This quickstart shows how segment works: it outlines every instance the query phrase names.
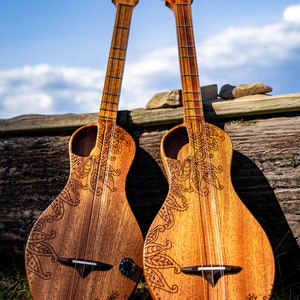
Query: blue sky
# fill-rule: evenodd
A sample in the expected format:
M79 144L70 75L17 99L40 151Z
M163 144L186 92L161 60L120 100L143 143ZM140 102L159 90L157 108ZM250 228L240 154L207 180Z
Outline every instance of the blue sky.
M36 113L45 114L81 113L97 112L99 108L116 9L110 0L53 0L49 1L27 0L1 0L0 8L0 118L8 118L24 114ZM244 1L230 0L226 1L194 0L192 5L195 37L197 48L200 79L201 85L217 84L218 88L227 83L234 85L245 83L262 82L271 86L274 95L300 92L300 0L262 0ZM163 0L140 0L134 9L120 104L120 109L131 109L143 107L155 93L180 88L180 82L174 17Z

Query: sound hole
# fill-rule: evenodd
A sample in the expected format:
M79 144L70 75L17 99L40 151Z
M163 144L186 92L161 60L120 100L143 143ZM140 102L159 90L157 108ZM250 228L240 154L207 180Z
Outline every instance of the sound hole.
M82 157L87 157L95 146L97 135L97 126L95 125L91 125L89 126L85 126L76 131L72 139L71 148L72 153Z
M178 159L179 153L181 149L189 143L189 142L187 133L185 125L181 127L177 127L175 130L168 133L164 141L164 145L163 146L166 156L173 159Z

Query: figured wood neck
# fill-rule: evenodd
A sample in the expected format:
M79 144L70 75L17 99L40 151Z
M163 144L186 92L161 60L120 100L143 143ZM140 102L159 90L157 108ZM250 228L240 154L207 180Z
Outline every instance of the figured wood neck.
M102 99L98 117L98 123L104 120L115 123L116 121L120 95L123 75L129 35L131 21L134 4L127 3L123 3L115 3L117 8L115 21L111 45L107 67L106 76L104 84Z
M200 84L199 79L195 44L194 39L193 25L192 18L191 3L181 3L182 2L190 2L188 1L178 1L179 3L172 4L171 8L174 13L176 21L176 26L178 43L178 47L180 68L182 88L182 93L184 113L184 119L188 129L191 122L204 122L204 117Z

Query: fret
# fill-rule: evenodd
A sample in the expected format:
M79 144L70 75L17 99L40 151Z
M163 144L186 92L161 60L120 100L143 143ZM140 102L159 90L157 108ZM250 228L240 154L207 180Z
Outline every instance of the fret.
M181 74L182 77L195 77L193 76L197 77L200 75L198 73L194 74L188 73L184 73L186 74Z
M176 3L176 6L184 6L189 7L190 5L190 3Z
M184 107L184 110L189 111L197 110L202 111L202 107Z
M99 111L101 117L107 117L112 118L117 116L117 111L113 109L109 109L104 107L104 108L102 107L100 111L100 113Z
M117 94L108 92L103 92L103 98L105 94L106 95L114 97L119 97L120 94L118 92Z
M118 17L116 18L110 51L103 91L101 104L99 114L99 119L102 118L116 121L117 112L119 103L120 93L126 56L128 39L129 35L131 19L132 10L135 5L123 3L118 3L117 8L117 13Z
M112 109L106 108L105 107L100 110L102 111L104 111L116 113L118 112L114 109Z
M124 51L126 51L128 49L123 47L112 46L111 49L119 50Z
M123 76L113 75L108 75L106 76L107 78L120 79L121 81L122 77Z
M196 47L189 45L182 45L178 46L179 49L186 48L190 49L194 49Z
M115 28L125 30L129 30L130 28L126 26L122 26L119 25L115 26Z
M199 114L196 113L192 113L194 114L188 114L184 116L189 119L195 118L199 119L197 118L203 118L204 117L202 113L197 113Z
M129 9L127 8L132 9L133 9L135 5L128 3L121 3L118 5L125 7L125 9Z
M197 55L196 56L196 51L195 47L191 47L186 45L182 45L180 49L179 47L179 58L182 55L191 55L196 57Z
M103 104L107 104L105 105L107 106L111 105L109 106L114 106L118 104L116 101L112 101L104 100L102 99Z
M113 60L125 61L125 58L123 57L110 56L109 58Z
M196 119L204 119L204 115L203 112L196 113L196 112L191 113L189 112L185 112L184 119L186 122L187 124L189 120Z
M191 95L196 94L201 94L201 92L199 91L195 91L191 90L193 91L182 91L182 95L186 95L193 94Z
M180 66L182 86L183 106L184 110L185 122L189 123L194 120L192 119L203 120L204 116L202 104L201 88L200 86L197 62L197 57L194 39L192 19L188 11L185 10L189 8L189 4L185 3L177 3L175 9L178 44Z
M112 120L110 121L115 121L115 116L111 117L111 116L104 115L100 115L101 117L101 119Z
M184 117L186 123L193 122L195 120L204 120L204 115L201 113L197 114L196 113L192 114L186 114Z
M194 90L182 92L183 97L187 96L187 97L191 95L193 95L191 96L197 95L201 96L200 86L198 90L198 88L196 89L192 89Z
M193 55L180 55L180 58L186 59L195 58L197 57L195 54Z
M201 101L201 98L196 99L198 98L194 99L196 98L192 99L184 99L185 103L193 103L197 101Z
M177 28L191 28L192 30L193 26L194 25L188 24L189 25L183 24L179 24L178 23Z

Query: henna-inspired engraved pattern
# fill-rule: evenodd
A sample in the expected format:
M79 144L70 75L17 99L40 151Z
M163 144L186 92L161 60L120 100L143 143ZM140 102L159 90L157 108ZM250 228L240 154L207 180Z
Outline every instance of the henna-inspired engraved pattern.
M113 300L118 298L119 297L119 293L117 291L113 291L111 295L107 297L107 300Z
M254 300L258 299L258 296L254 294L250 294L247 296L247 300ZM263 296L262 300L263 298L263 300L267 300L271 299L271 294L269 295Z
M43 279L50 279L51 275L49 272L44 271L39 258L41 256L46 256L50 258L52 262L56 262L57 257L53 249L50 245L51 244L44 242L51 239L55 237L55 233L53 232L49 235L44 234L42 231L38 231L32 233L29 238L26 249L25 254L25 263L29 271L34 273Z
M116 161L116 156L122 153L124 146L129 146L131 141L126 139L125 135L121 129L113 124L107 124L98 128L98 135L103 138L97 140L97 146L99 150L87 157L81 157L72 153L70 154L71 166L70 176L66 186L57 198L50 205L50 213L40 217L34 226L27 242L25 253L25 263L27 268L28 274L33 273L44 279L51 279L51 273L44 270L41 261L41 257L48 257L53 263L57 262L58 255L51 245L51 241L57 237L57 232L48 227L51 223L59 221L64 217L66 205L74 208L80 204L80 200L81 191L85 190L93 195L100 195L105 187L112 192L116 192L115 177L120 176L121 171L113 166L113 161Z
M145 272L149 281L150 281L153 288L158 288L166 291L170 293L175 293L178 291L178 287L175 285L170 286L165 279L163 275L160 271L160 269L173 268L176 274L180 273L180 266L169 256L165 254L166 250L172 247L172 242L166 241L165 245L154 243L147 243L147 246L145 248L145 258L144 262L146 267L145 268ZM159 231L156 231L156 237ZM164 227L160 227L161 230Z
M175 293L179 290L177 285L173 285L167 282L161 270L169 268L172 268L175 274L181 273L180 266L173 258L168 255L168 250L172 248L172 242L168 240L164 242L158 241L162 233L172 228L176 221L174 211L185 213L189 205L189 196L192 192L203 196L207 196L213 188L220 190L224 188L220 181L218 174L223 173L223 168L212 164L211 160L219 149L219 143L224 141L225 137L218 134L217 130L210 126L203 128L202 125L197 123L186 129L191 132L189 141L191 149L191 154L183 160L177 160L166 157L166 163L170 171L170 180L171 184L168 196L159 212L158 217L161 222L148 232L145 243L144 258L146 276L153 290L158 289L164 290L170 293Z

